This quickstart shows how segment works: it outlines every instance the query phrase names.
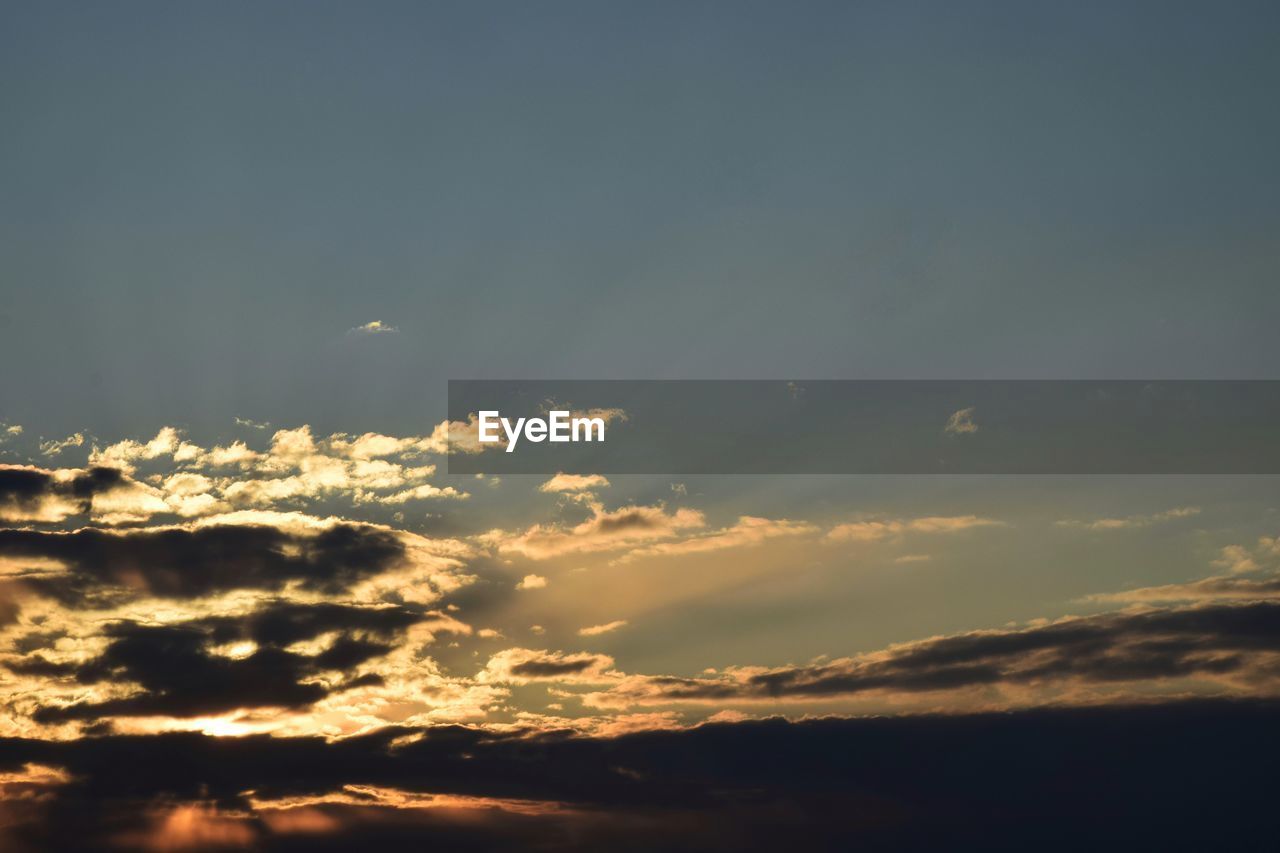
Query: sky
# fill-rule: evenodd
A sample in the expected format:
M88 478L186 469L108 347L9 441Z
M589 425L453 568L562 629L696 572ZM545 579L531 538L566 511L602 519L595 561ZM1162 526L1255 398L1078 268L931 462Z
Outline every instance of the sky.
M1249 844L1263 823L1280 681L1280 500L1274 476L785 476L448 473L450 379L1278 379L1277 6L1267 3L973 3L4 3L0 9L0 845L7 849L547 849L936 849L941 839L981 846L1097 846ZM992 428L982 409L951 424L970 436Z

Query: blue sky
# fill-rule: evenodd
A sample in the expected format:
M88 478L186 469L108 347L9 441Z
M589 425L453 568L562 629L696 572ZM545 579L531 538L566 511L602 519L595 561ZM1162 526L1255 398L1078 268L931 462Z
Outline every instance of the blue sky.
M1278 4L1261 2L644 2L293 2L7 2L0 14L0 848L63 831L143 847L220 839L265 851L318 827L367 840L368 813L394 808L439 844L432 797L459 794L465 832L502 831L507 819L574 832L610 827L724 827L723 813L670 805L671 776L617 767L631 731L676 745L722 731L750 757L804 731L838 747L872 715L904 715L910 732L951 732L953 714L975 714L993 727L1116 712L1141 729L1176 701L1199 696L1236 715L1280 697L1280 511L1274 477L606 477L445 475L448 379L1280 378ZM868 807L914 831L918 814L1007 815L951 756L934 754L937 801L900 789L801 770L830 790L707 778L707 802L737 790L732 819L798 820L801 833ZM1164 772L1181 743L1142 765L1158 784L1248 804L1265 772ZM1060 774L1012 773L1028 801L1099 819L1095 786L1060 801ZM603 750L598 777L528 762L527 744ZM325 757L326 773L303 780L271 756L278 747ZM514 738L516 762L468 769ZM1119 753L1090 743L1109 782ZM129 762L109 758L124 735Z
M229 417L413 431L440 412L447 377L1269 377L1276 371L1276 114L1273 4L1118 3L1080 8L1045 3L631 4L379 4L373 12L350 4L53 4L9 8L0 38L0 97L8 128L1 141L0 356L25 365L2 380L10 414L53 434L89 426L122 434L177 420L203 430ZM398 327L399 335L353 341L345 331L375 319Z

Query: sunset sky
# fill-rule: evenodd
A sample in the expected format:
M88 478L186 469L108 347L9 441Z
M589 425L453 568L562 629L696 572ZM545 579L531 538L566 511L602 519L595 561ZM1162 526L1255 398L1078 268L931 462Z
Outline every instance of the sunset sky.
M1113 835L1114 846L1255 839L1280 717L1280 494L1275 476L788 476L448 473L448 379L1272 379L1280 376L1277 5L1265 3L416 3L5 3L0 11L0 848L9 849L745 849L934 849L940 838L1044 850L1141 817L1146 836ZM982 411L939 418L938 434L981 433Z

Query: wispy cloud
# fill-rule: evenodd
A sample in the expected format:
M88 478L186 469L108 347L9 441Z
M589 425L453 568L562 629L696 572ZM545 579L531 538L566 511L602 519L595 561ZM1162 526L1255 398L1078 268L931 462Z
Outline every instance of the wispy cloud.
M944 429L944 433L955 435L970 434L978 432L979 427L974 420L975 407L969 407L957 411L950 415Z
M972 529L1006 526L1003 521L971 515L959 516L933 516L910 518L871 519L846 523L835 526L827 534L825 539L830 542L875 542L899 538L909 534L953 534Z
M580 628L577 633L581 636L595 636L611 632L623 627L628 624L626 620L615 620L607 623Z
M399 328L385 323L379 320L375 320L352 328L348 330L348 335L368 335L395 334L399 332Z
M1134 515L1123 517L1101 518L1090 520L1063 519L1055 522L1056 526L1094 531L1121 530L1147 527L1157 524L1192 517L1199 514L1201 510L1197 507L1179 507L1164 511L1146 515Z
M1128 691L1195 680L1204 689L1241 694L1280 692L1280 677L1273 663L1280 652L1279 603L1257 602L1245 605L1198 606L1174 610L1126 612L1067 618L1019 629L978 631L928 639L854 657L779 667L737 667L707 677L627 676L607 690L582 697L592 707L619 708L687 702L719 704L824 700L870 693L886 697L927 693L954 693L968 689L1005 690L1004 706L1014 706L1046 700L1058 691L1085 688Z
M700 511L684 508L669 512L662 506L630 506L608 511L598 504L591 504L591 518L572 526L537 524L519 533L509 533L499 530L488 533L480 540L494 546L502 553L514 553L538 560L573 554L620 550L653 541L674 537L682 531L705 526L705 518Z
M662 542L634 549L614 562L623 562L643 557L689 555L760 544L770 539L808 535L816 532L819 528L806 522L783 519L771 519L748 516L743 516L732 526L670 542Z
M66 450L84 445L86 440L85 436L82 432L77 432L61 440L50 440L40 442L39 447L41 453L46 456L52 456L60 454Z
M1226 570L1230 574L1209 577L1185 583L1158 585L1087 596L1082 600L1107 603L1131 603L1252 600L1270 600L1280 598L1280 537L1261 537L1253 547L1230 545L1222 548L1219 558L1213 561L1214 568Z

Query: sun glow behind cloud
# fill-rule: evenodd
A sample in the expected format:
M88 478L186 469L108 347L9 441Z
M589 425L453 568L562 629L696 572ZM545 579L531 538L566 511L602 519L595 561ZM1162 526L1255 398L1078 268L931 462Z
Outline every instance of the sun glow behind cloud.
M684 631L702 632L706 603L723 600L758 608L812 594L803 585L831 570L870 572L873 565L914 578L936 577L959 553L1052 534L1098 543L1101 534L1173 528L1208 514L1190 504L1099 518L1061 513L1036 522L975 510L873 512L857 507L809 518L731 511L668 484L640 494L598 475L559 475L536 482L493 478L478 492L440 474L443 424L422 435L317 433L305 425L222 444L199 444L169 426L145 438L62 449L67 468L24 462L0 467L0 700L7 718L0 735L73 745L98 732L137 738L203 736L231 746L261 736L352 743L398 729L410 745L427 729L452 726L502 736L614 739L638 733L694 731L705 722L740 725L757 717L979 711L1163 701L1185 695L1259 698L1276 695L1280 648L1250 635L1247 625L1272 619L1277 551L1271 537L1219 546L1201 580L1096 592L1078 602L1125 609L970 631L767 665L737 659L710 669L690 653L677 668L635 665L668 613L691 607ZM417 815L578 815L552 799L471 798L348 782L306 797L252 798L252 816L194 801L159 810L130 838L139 845L257 843L262 827L275 834L333 833L385 810ZM405 512L444 505L456 518L451 536L406 529ZM56 764L35 764L9 786L60 790L72 777ZM1154 642L1166 650L1167 661L1139 654Z

